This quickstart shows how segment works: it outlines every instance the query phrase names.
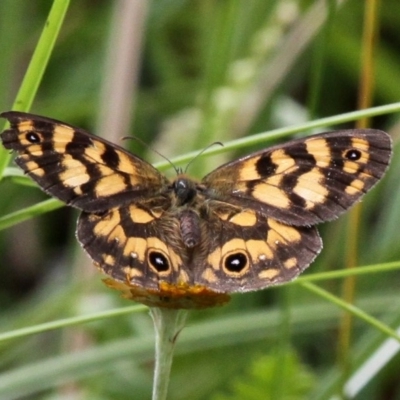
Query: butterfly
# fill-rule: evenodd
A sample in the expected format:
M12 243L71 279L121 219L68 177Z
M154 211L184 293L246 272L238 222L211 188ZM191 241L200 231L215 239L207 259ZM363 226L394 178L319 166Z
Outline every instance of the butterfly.
M77 224L77 239L97 266L108 276L107 284L124 292L125 296L152 306L179 308L199 308L225 303L231 293L257 290L292 280L310 264L321 250L322 243L315 225L336 218L356 202L383 177L391 157L391 139L385 132L371 129L342 130L314 135L268 148L222 165L197 182L180 171L172 182L150 164L119 146L63 122L31 114L11 111L0 114L12 125L0 135L4 147L17 152L16 162L45 192L82 211Z

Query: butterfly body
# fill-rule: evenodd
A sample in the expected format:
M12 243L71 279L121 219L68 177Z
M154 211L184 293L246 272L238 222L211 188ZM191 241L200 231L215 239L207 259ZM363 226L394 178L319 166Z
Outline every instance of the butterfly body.
M17 164L49 194L81 210L77 230L78 240L99 268L112 278L106 283L124 291L130 297L150 305L191 308L208 306L225 302L228 293L255 290L291 280L309 265L322 248L322 243L314 224L335 218L353 204L381 178L387 167L391 153L391 142L388 134L375 130L358 130L331 132L292 141L260 151L221 166L198 181L180 173L172 182L148 163L118 146L62 122L20 112L8 112L1 115L11 121L11 128L2 133L3 146L18 152Z

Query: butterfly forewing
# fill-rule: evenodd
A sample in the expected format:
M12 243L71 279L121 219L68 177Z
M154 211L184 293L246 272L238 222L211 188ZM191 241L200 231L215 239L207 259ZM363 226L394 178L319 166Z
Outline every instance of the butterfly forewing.
M71 205L86 211L100 211L108 209L115 205L122 204L133 201L138 198L147 197L161 189L168 182L154 167L126 151L122 148L79 129L58 121L46 118L18 112L8 112L0 115L10 121L11 127L2 134L3 145L8 149L14 150L19 154L15 162L49 194Z
M213 196L232 204L246 206L288 224L306 226L333 219L346 210L357 201L382 177L389 164L391 153L391 141L389 135L379 130L350 130L326 133L288 142L248 156L222 166L205 177L203 182Z

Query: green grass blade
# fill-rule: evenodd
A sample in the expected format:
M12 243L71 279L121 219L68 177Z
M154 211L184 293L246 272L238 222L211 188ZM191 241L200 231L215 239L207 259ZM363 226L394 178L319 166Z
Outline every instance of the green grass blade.
M69 5L70 0L54 0L54 1L40 38L35 50L20 88L13 106L13 110L28 111L31 106L49 60ZM3 175L4 169L8 165L11 155L7 150L0 146L0 180Z
M49 199L44 201L11 213L4 216L0 217L0 230L5 229L34 217L51 211L62 207L65 204L55 199Z

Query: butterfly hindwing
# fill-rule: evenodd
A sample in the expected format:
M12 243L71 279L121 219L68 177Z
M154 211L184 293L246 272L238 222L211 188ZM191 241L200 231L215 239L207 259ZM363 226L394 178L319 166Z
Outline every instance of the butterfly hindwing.
M185 246L176 223L178 219L168 212L168 206L161 212L155 212L137 205L118 207L101 214L82 213L79 219L77 233L78 239L91 257L105 273L119 281L127 281L132 285L143 286L152 289L157 289L162 281L172 284L179 282L189 287L204 286L216 292L230 292L255 290L291 280L304 270L313 260L323 246L317 231L314 227L291 227L248 210L237 210L227 205L224 210L230 210L229 215L222 212L221 207L216 208L210 203L210 212L201 223L204 240L200 246L190 249Z
M333 219L342 213L358 200L382 177L390 161L391 149L391 138L383 131L371 130L346 130L314 135L304 139L295 140L255 153L219 167L204 178L203 182L215 196L229 203L258 210L264 214L288 224L306 226Z
M0 115L10 121L11 127L2 134L3 145L8 149L15 150L18 154L15 162L49 194L71 205L86 211L98 211L110 208L114 205L123 204L129 201L134 197L146 197L160 189L168 182L154 167L120 147L79 129L58 121L25 113L13 112L7 112Z
M217 212L213 215L219 215L219 221L209 221L210 230L208 234L209 239L205 259L200 268L194 262L192 268L195 274L195 284L205 285L218 292L242 292L264 288L277 284L290 281L298 275L311 263L322 248L322 243L317 231L314 227L299 227L289 226L259 214L251 210L242 210L228 215Z
M158 289L161 281L173 283L187 278L179 276L185 273L185 249L177 237L174 241L173 234L177 235L179 231L173 229L174 220L162 215L163 213L153 211L143 208L139 205L129 205L111 209L102 214L82 213L78 220L77 236L83 247L99 267L108 275L119 281L152 289Z

